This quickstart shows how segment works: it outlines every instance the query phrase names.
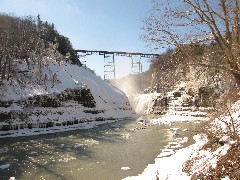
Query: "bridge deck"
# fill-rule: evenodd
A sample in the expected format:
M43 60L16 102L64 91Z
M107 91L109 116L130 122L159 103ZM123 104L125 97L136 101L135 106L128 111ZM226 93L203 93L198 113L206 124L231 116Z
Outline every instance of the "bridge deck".
M82 53L79 58L83 58L89 55L103 55L104 57L104 64L105 62L104 69L105 67L104 74L104 79L115 79L115 56L120 56L131 57L132 61L131 66L133 74L134 73L141 73L142 71L142 64L140 60L142 57L145 58L158 58L159 56L159 54L144 53L134 52L129 52L111 51L107 51L89 50L75 50L76 53ZM83 61L81 62L85 62L87 61ZM136 55L137 59L135 57Z
M133 52L129 52L113 51L106 51L90 50L74 50L77 52L86 53L88 55L98 54L99 55L109 54L113 54L117 56L126 56L128 57L137 56L150 58L151 57L158 57L159 55L159 54L143 53Z

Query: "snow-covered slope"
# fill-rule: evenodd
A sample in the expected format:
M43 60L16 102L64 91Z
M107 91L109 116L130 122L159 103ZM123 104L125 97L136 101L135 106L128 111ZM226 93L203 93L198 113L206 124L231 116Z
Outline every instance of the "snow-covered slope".
M118 101L126 100L125 94L117 89L113 86L106 82L89 71L83 68L78 66L65 63L64 64L60 64L55 61L51 59L47 59L43 68L42 74L47 77L43 77L47 80L41 85L36 84L38 74L38 70L34 69L29 71L18 75L22 80L22 76L25 76L25 80L30 79L28 84L21 84L20 82L16 81L11 84L7 81L8 86L5 86L3 90L1 86L2 91L0 96L1 100L19 100L19 99L35 95L44 94L50 94L56 92L61 92L67 88L74 88L84 86L90 88L92 93L94 94L94 98L100 98L97 96L101 95L102 98L108 101ZM23 65L21 65L23 71L27 68Z
M43 63L45 64L41 69L41 76L38 68L31 66L30 69L26 69L27 65L22 62L18 66L20 69L16 79L10 82L6 80L0 87L0 115L0 130L4 130L25 128L31 126L31 128L47 127L49 122L51 127L56 125L61 126L66 124L70 125L77 124L87 121L110 119L132 118L136 116L130 105L128 99L124 93L95 75L91 72L79 66L58 62L50 58L46 58ZM62 96L70 96L75 97L75 94L68 94L70 89L80 94L79 99L84 98L81 93L84 90L86 98L91 100L91 106L86 105L79 100L71 99L60 100ZM36 97L44 97L50 97L59 103L56 107L46 106L39 106L36 102Z

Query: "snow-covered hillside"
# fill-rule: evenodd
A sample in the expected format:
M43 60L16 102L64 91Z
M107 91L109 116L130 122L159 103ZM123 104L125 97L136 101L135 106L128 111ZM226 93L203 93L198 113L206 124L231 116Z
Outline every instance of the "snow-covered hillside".
M35 128L61 126L77 124L88 121L111 119L131 118L136 116L130 105L128 99L124 93L95 75L91 72L79 66L66 63L62 63L49 58L43 60L44 65L39 73L39 68L34 68L34 64L27 69L28 65L22 62L17 65L19 70L16 79L12 81L5 81L0 87L1 91L0 92L0 129L1 130L0 136L4 134L2 130L10 130L15 131L21 129L27 129ZM11 135L11 132L6 133Z

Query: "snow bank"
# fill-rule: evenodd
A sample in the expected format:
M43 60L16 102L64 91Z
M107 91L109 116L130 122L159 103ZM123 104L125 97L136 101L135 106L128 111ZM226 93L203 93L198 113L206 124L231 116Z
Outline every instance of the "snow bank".
M67 126L57 126L46 128L36 128L28 129L28 128L17 130L19 131L14 130L4 131L0 131L0 139L2 138L11 137L15 137L30 136L48 134L58 133L61 132L70 131L84 129L91 129L96 127L99 125L107 123L111 123L115 121L113 120L108 120L104 121L98 121L86 122L84 123Z
M154 164L151 164L147 166L143 173L137 176L129 177L125 178L125 180L146 180L144 179L152 180L156 180L157 178L162 179L176 180L177 179L182 179L186 180L192 178L185 173L181 171L185 162L188 159L200 149L207 141L207 139L203 136L199 135L195 135L193 139L197 142L196 143L186 148L182 149L181 149L176 153L168 157L164 156L166 157L161 158L161 153L159 156L160 158L156 158Z
M240 101L238 101L231 106L230 112L231 116L223 115L220 119L218 118L211 123L212 131L219 131L220 135L222 135L220 141L223 142L223 145L218 147L216 150L212 151L209 149L201 149L208 141L207 136L203 134L196 135L193 137L196 142L192 145L186 148L181 149L177 151L173 149L167 149L163 150L161 154L155 159L155 163L147 166L143 173L137 176L129 177L125 178L126 180L135 179L139 180L152 179L152 180L159 179L167 179L171 180L179 179L190 180L193 175L202 174L207 174L210 168L216 168L218 160L223 156L226 155L229 149L235 142L229 136L225 135L227 130L229 130L229 123L231 126L231 118L233 118L238 135L240 131L240 111L239 113L240 105ZM179 120L189 121L198 119L200 118L195 116L198 114L205 115L205 112L191 111L184 111L179 112L173 109L167 112L167 114L158 119L152 120L153 122L158 123L173 123ZM183 172L183 168L188 160L191 160L191 165L188 170L189 173ZM178 105L175 100L173 108ZM176 131L178 129L171 128L172 131ZM228 179L227 175L224 179ZM194 114L194 117L190 116ZM184 112L185 116L182 114ZM174 142L173 144L178 144ZM185 115L188 114L186 117Z
M208 141L205 135L196 135L193 137L196 142L192 145L186 148L181 149L174 154L172 151L166 152L163 151L155 160L155 163L147 166L143 173L137 176L129 177L125 178L125 180L146 180L144 179L154 180L158 178L162 180L168 179L171 180L179 179L190 180L192 175L199 172L206 173L209 167L215 168L218 160L221 156L225 155L230 147L228 143L220 147L212 153L210 150L200 150L203 146ZM191 159L194 161L193 165L190 170L190 174L183 172L183 168L187 160Z
M194 162L190 170L191 175L196 174L198 174L200 171L203 175L204 174L208 173L209 168L216 168L218 160L221 156L223 156L228 153L227 152L228 150L234 142L232 141L233 142L226 143L222 146L218 148L214 151L212 152L210 149L206 150L200 150L194 154L190 157L187 159L192 159L193 163Z
M184 108L179 108L179 111L176 111L170 108L164 115L159 118L155 119L153 119L150 121L154 124L171 124L178 121L184 122L185 120L186 122L193 121L204 121L208 120L207 116L206 118L207 112L203 110L198 110L193 107L189 109L191 110L184 110Z
M239 113L240 107L240 100L231 105L226 105L232 107L228 107L227 114L224 114L215 119L212 123L212 127L213 127L212 131L215 132L219 131L222 133L228 134L229 136L229 133L235 133L237 136L237 133L240 137L240 111Z

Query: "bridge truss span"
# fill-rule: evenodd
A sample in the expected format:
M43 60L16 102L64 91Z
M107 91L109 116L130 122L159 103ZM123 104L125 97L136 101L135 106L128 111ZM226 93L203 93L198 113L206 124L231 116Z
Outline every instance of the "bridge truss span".
M104 80L111 79L115 79L116 72L115 63L115 56L121 56L130 57L132 61L132 66L131 66L133 74L134 73L141 73L142 71L142 65L141 60L142 58L146 58L151 59L156 58L160 55L159 54L143 53L130 52L112 51L104 51L86 50L75 50L79 57L82 64L86 64L86 62L85 57L91 55L99 55L104 57Z

